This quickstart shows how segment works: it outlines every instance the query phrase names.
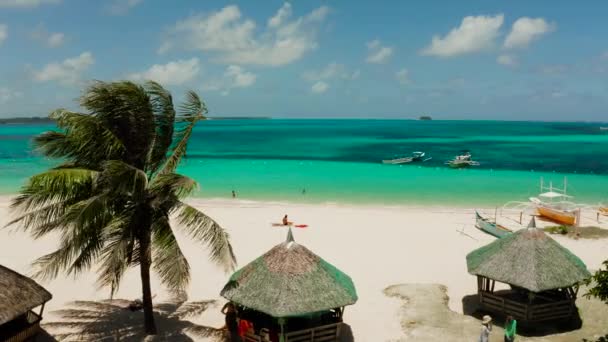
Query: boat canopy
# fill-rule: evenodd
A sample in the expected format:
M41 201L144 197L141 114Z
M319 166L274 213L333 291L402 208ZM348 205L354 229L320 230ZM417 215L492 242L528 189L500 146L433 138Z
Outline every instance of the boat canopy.
M548 192L539 194L540 197L551 198L557 198L562 197L567 198L571 198L572 196L552 191L550 191Z

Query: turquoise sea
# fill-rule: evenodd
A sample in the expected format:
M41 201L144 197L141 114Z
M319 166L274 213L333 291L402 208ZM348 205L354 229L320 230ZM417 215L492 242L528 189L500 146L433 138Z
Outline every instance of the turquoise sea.
M567 175L569 193L576 196L575 201L592 204L608 201L608 131L601 131L599 127L608 125L595 123L470 121L362 120L305 120L261 119L257 120L209 120L200 124L191 141L188 158L179 171L199 181L201 188L196 196L214 198L229 198L233 189L241 199L281 201L433 205L499 205L512 200L523 200L538 193L540 177L559 185ZM52 165L52 161L44 159L31 150L30 141L34 135L54 127L50 125L7 125L0 125L0 194L14 194L28 177ZM417 150L425 151L433 159L423 164L385 165L379 161ZM481 165L471 169L448 169L443 162L467 148Z

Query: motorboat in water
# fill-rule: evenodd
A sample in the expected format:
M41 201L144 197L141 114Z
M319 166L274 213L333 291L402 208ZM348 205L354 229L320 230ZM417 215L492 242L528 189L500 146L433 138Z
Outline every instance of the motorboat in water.
M382 160L382 163L387 164L401 164L415 162L425 162L433 158L431 157L426 157L426 156L425 152L419 151L414 151L416 152L412 152L411 156L398 158L387 160Z
M453 159L446 162L446 164L453 168L463 168L473 166L478 166L480 162L474 161L473 162L472 158L470 151L466 150L463 150L461 154L457 156Z

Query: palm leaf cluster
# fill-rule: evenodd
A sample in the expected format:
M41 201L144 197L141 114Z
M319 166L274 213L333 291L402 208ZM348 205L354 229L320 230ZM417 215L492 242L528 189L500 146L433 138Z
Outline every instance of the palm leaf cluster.
M192 238L208 246L211 260L227 270L234 268L235 260L228 234L211 218L182 200L197 188L197 183L189 177L176 173L177 166L185 156L189 140L196 124L205 117L207 109L196 93L189 91L183 104L175 109L171 94L158 83L148 82L142 85L129 82L95 82L86 91L79 101L88 114L59 109L50 115L57 123L58 130L43 133L34 139L35 148L47 157L59 160L61 165L30 178L11 205L19 216L8 224L20 227L37 238L56 232L61 238L58 249L34 261L36 276L43 278L54 278L61 270L74 275L98 265L98 281L100 286L108 286L114 294L126 270L133 266L153 267L166 287L177 292L183 290L188 286L190 267L176 240L171 219Z

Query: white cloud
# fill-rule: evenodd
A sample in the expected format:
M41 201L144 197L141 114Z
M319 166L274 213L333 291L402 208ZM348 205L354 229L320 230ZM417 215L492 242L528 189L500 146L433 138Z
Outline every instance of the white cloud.
M502 65L513 67L518 65L518 62L516 57L512 55L499 55L497 58L497 63L501 64Z
M200 65L198 57L187 60L179 60L170 62L166 64L156 64L152 66L144 72L131 74L128 78L136 81L147 80L152 80L164 85L180 85L192 80L197 76L200 70Z
M107 8L110 14L115 15L123 15L127 14L130 10L138 5L144 1L142 0L114 0Z
M318 81L311 86L311 90L312 92L317 94L324 93L329 87L329 86L326 82L322 81Z
M65 59L63 62L56 62L47 64L41 71L34 71L34 79L39 82L56 81L65 85L70 85L78 83L83 72L87 70L90 66L94 64L94 60L93 55L89 52L84 52L77 57Z
M410 83L409 75L409 71L407 69L403 68L398 71L395 74L396 79L402 84L406 84Z
M511 31L504 41L504 47L508 49L517 48L522 48L527 46L534 40L538 39L544 35L555 30L556 26L555 24L548 23L542 18L534 18L522 17L514 22Z
M53 33L48 37L47 41L47 44L51 47L56 47L60 46L64 43L64 39L65 37L63 33Z
M304 16L292 19L291 5L286 3L268 20L267 27L260 32L256 33L256 24L253 20L244 18L238 6L234 5L227 6L220 10L206 15L199 15L180 21L169 31L159 49L159 54L174 48L181 48L213 53L217 61L229 64L279 66L288 64L298 60L307 53L317 48L317 31L320 25L325 19L329 11L328 7L324 6L318 8Z
M468 16L463 19L459 27L452 29L448 34L443 37L436 35L433 37L430 45L420 52L424 55L428 55L442 57L448 57L481 51L490 48L499 34L499 30L503 23L504 16L501 14L493 16Z
M256 75L250 72L246 72L239 66L233 65L228 66L224 75L227 79L231 81L232 87L239 87L241 88L248 87L254 84L256 79Z
M254 73L246 71L241 66L235 65L229 65L220 79L208 82L202 86L203 90L210 91L221 91L222 96L228 95L231 89L238 88L244 88L252 86L256 82L257 77Z
M381 64L387 62L390 57L392 56L393 52L393 48L391 47L383 46L379 40L375 40L367 43L367 45L369 52L366 62L370 63Z
M14 99L19 98L23 96L23 93L22 93L18 91L14 91L8 88L4 87L0 87L0 104L3 104L8 102Z
M349 80L353 80L357 79L360 75L360 70L349 71L343 64L332 62L324 68L320 70L314 71L308 71L303 73L302 77L309 81L330 80L329 79L339 78Z
M0 8L34 8L44 4L56 4L61 2L61 0L0 0Z
M310 90L315 93L321 93L326 91L329 87L328 82L332 80L338 80L353 81L359 78L360 74L360 70L349 71L343 64L332 62L322 69L318 70L307 71L302 74L302 78L313 83Z
M50 32L43 26L45 25L39 24L31 33L31 39L42 42L46 46L53 48L59 47L65 43L65 34L58 32Z
M268 20L268 26L271 27L278 27L291 17L292 13L292 9L291 4L286 2L277 12L275 15Z
M8 37L8 26L5 24L0 24L0 46Z

